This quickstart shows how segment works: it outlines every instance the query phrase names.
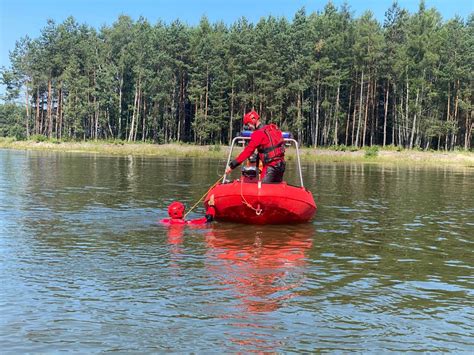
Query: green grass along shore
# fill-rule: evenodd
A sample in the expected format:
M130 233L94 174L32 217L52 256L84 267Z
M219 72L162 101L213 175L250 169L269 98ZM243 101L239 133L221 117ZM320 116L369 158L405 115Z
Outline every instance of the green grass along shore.
M121 141L110 141L64 142L56 140L36 141L32 140L18 141L13 138L0 138L0 148L8 149L71 152L94 153L108 155L166 156L183 157L198 157L227 158L230 146L218 145L201 146L189 144L175 144L130 143ZM301 160L305 162L350 162L412 164L423 165L470 167L474 168L474 152L461 151L445 152L411 150L401 149L394 147L381 148L376 146L368 148L355 150L351 147L339 146L327 148L301 148ZM287 159L292 160L296 157L294 148L288 148L287 153Z

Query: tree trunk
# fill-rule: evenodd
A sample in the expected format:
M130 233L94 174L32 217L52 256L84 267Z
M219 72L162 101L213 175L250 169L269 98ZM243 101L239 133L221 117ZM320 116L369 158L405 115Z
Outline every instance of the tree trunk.
M35 134L40 134L40 113L39 109L40 109L39 91L39 87L37 88L36 99L36 108L35 127Z
M29 138L30 135L29 130L29 118L30 114L29 109L29 96L28 83L26 83L25 86L25 103L26 115L25 122L26 134L26 138Z
M365 105L364 114L364 122L362 140L362 147L365 147L366 133L367 129L368 113L369 99L371 91L371 80L369 75L369 77L367 89L366 101Z
M317 94L316 105L316 117L315 136L315 142L314 146L317 147L318 145L319 128L319 124L320 98L321 92L319 80L319 73L318 75L318 80L317 91L316 96Z
M209 67L207 64L206 71L206 80L205 97L205 101L204 106L205 104L204 117L206 123L207 121L208 112L209 94Z
M357 104L356 87L354 87L354 106L352 114L352 124L351 141L351 145L354 146L355 144L355 135L356 129L355 131L356 125L357 106Z
M338 125L339 107L340 89L340 83L338 83L336 99L335 116L335 120L334 139L334 143L337 147L338 143Z
M113 131L112 130L110 122L110 114L108 108L106 108L106 116L108 128L110 133L111 137L114 137Z
M233 122L234 104L234 83L232 80L231 90L231 94L230 111L229 130L229 136L228 143L230 146L233 138Z
M469 149L470 138L471 134L472 126L470 123L469 116L469 111L466 111L465 122L465 128L466 128L464 140L464 149L467 150Z
M142 120L142 141L145 142L146 140L147 135L146 122L146 101L144 97L143 101L143 105Z
M94 132L95 140L99 139L98 138L98 130L99 110L99 106L97 102L97 97L95 93L94 94L93 98L94 114ZM95 88L96 86L96 72L94 69L93 76L93 84Z
M397 145L395 141L396 136L395 131L396 133L396 126L398 121L397 108L397 98L396 93L397 95L397 88L395 83L393 86L393 93L392 116L392 145Z
M173 105L172 110L176 111L175 112L173 116L178 119L177 120L177 127L173 136L175 136L177 141L180 141L181 137L181 124L180 109L180 105L181 85L178 77L177 80L177 97L178 101L177 106L175 103L173 98Z
M345 144L347 147L348 143L349 132L350 118L350 114L352 102L352 85L351 85L349 93L349 102L346 121L345 140Z
M417 88L417 92L415 102L415 110L413 118L411 133L409 148L412 149L413 149L414 138L416 130L416 124L418 109L419 94L419 90Z
M176 101L175 102L176 96L174 90L171 94L171 103L169 109L170 115L169 130L169 136L168 134L169 139L172 139L179 140L180 137L179 134L180 123L179 118L177 114ZM175 82L177 86L178 84L178 78L175 78ZM176 124L176 120L178 117L177 126Z
M142 92L141 89L141 81L139 77L138 97L137 100L136 120L136 124L133 140L135 143L137 139L137 135L141 113Z
M399 111L398 111L400 114L397 113L397 122L398 130L399 142L399 146L405 147L404 125L405 119L404 110L405 112L404 107L405 99L403 89L401 89L400 92L400 104Z
M97 142L98 136L98 123L99 113L97 107L97 100L95 94L93 98L94 116L94 138Z
M456 129L458 125L458 117L459 97L459 79L456 84L455 91L456 89L456 94L454 106L453 124L453 128L451 142L451 150L454 150L454 147L457 141L457 134Z
M58 138L61 139L62 139L63 115L64 94L62 88L62 83L60 83L59 96L59 101L58 105L59 109L58 118L59 122L58 129L59 130L58 134Z
M135 118L137 106L138 98L138 90L139 92L138 81L135 89L134 106L133 105L132 120L131 125L129 133L128 141L131 142L134 136L134 132Z
M120 78L119 87L119 93L118 112L118 127L117 138L120 139L122 138L122 106L123 86L124 81L123 76L123 71L122 69L122 74Z
M375 144L375 139L376 139L375 135L378 130L378 116L379 105L378 105L376 100L377 88L377 81L375 78L372 88L372 92L370 102L371 112L370 121L371 129L370 140L370 144L371 146Z
M153 117L153 142L157 143L158 141L158 118L160 110L160 103L158 102L156 102L154 106L155 106L154 110L152 111L154 112Z
M324 112L324 118L323 122L324 124L322 132L322 136L321 145L323 145L323 146L327 144L328 140L329 133L327 132L329 131L328 126L329 116L330 116L326 110ZM328 102L327 98L328 92L327 88L325 91L324 97L325 95L325 99L324 101Z
M46 123L44 105L44 96L41 97L40 106L40 134L47 135L46 128Z
M52 125L53 127L52 120L52 81L50 78L48 81L48 90L47 107L48 127L48 138L52 138Z
M405 108L404 133L405 131L404 137L405 143L408 139L408 129L409 111L409 86L408 77L407 75L406 82L406 100L405 104L406 104Z
M364 73L362 70L361 77L360 88L359 107L358 121L356 134L355 141L355 146L359 147L359 137L361 126L362 116L362 112L363 92L363 85Z
M389 93L390 83L388 80L387 84L386 93L384 103L384 117L383 136L383 147L387 146L386 145L387 129L388 105Z
M184 105L185 87L185 77L184 73L181 73L180 78L179 88L178 107L179 132L179 141L182 141L186 139L186 135L185 112L184 108L185 104Z
M59 133L60 115L60 110L61 92L61 87L59 87L58 92L58 101L56 109L56 115L55 128L55 132L56 138L59 138Z
M297 105L297 139L301 142L303 141L302 132L302 95L301 91L298 92Z

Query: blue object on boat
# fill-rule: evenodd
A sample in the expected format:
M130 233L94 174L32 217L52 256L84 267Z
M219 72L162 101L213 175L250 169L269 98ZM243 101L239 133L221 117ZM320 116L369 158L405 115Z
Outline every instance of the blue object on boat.
M250 137L253 132L254 131L248 130L243 130L242 132L241 130L240 136L245 137ZM282 132L283 139L284 138L291 138L291 133L289 132Z

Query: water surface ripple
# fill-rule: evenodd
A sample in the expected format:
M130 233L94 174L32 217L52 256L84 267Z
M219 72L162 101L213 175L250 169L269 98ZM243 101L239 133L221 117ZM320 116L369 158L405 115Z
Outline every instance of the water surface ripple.
M309 352L313 351L348 352L474 352L474 260L472 256L474 237L474 171L470 169L425 168L350 164L306 164L303 168L305 184L314 194L319 210L312 223L293 226L254 226L220 223L204 228L167 228L155 223L166 215L166 206L176 198L191 206L219 176L223 164L220 160L108 156L0 150L0 341L3 353L75 351L86 352L118 351L125 352ZM296 183L298 179L289 163L288 180ZM199 217L204 212L199 208L191 217Z

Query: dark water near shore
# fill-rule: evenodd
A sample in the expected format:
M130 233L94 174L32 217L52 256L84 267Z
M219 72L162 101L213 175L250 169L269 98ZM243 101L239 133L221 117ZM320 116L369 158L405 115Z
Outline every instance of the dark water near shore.
M157 220L166 216L166 206L175 198L191 206L217 179L223 168L224 160L121 157L0 150L0 341L2 353L77 351L86 352L118 351L127 352L237 352L270 351L283 352L338 351L401 352L405 351L446 352L474 352L474 170L342 164L326 165L306 164L303 171L306 186L313 191L319 210L312 223L294 226L252 226L218 223L209 228L168 229L157 224ZM297 182L296 173L288 171L287 180ZM200 217L203 211L199 208L191 217Z

